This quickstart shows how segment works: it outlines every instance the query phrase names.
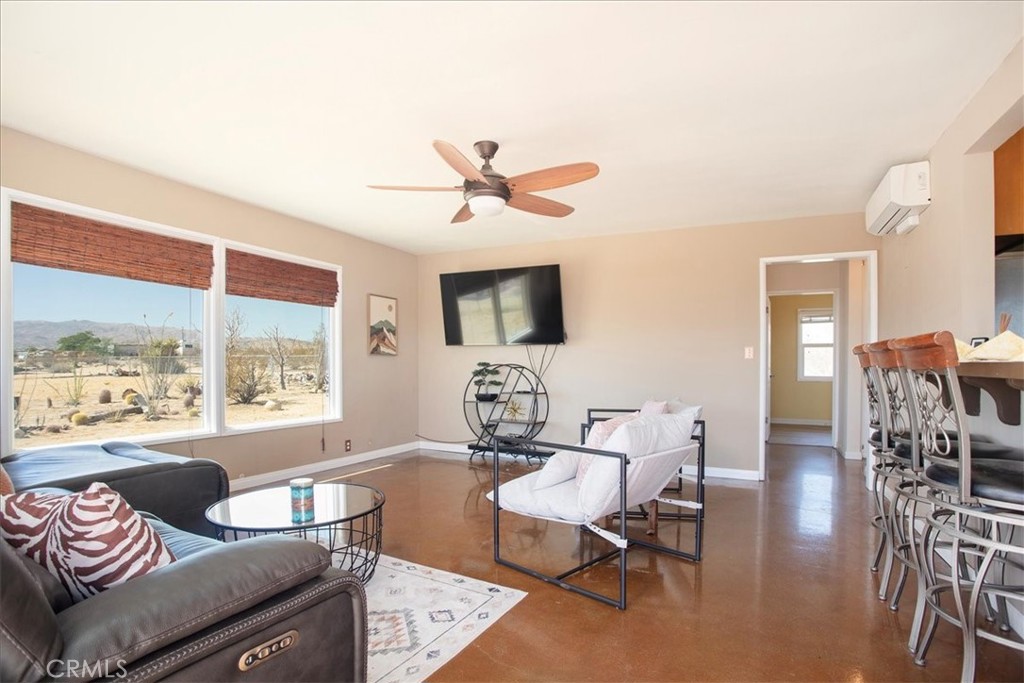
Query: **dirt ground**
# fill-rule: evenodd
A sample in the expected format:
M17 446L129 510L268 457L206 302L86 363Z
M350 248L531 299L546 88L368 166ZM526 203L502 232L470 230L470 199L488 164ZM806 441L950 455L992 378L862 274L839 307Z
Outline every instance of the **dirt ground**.
M23 429L16 432L15 450L70 442L121 439L131 441L134 436L171 432L184 432L201 429L203 404L210 398L203 394L195 398L193 416L185 405L184 379L198 379L198 374L172 374L170 395L157 403L158 420L149 420L121 398L127 389L142 390L144 384L139 376L114 376L112 367L100 363L82 366L78 372L81 383L81 398L78 406L72 406L69 397L76 392L76 379L70 372L54 373L39 370L15 373L12 390L18 403L15 413L15 426ZM284 391L277 385L275 376L275 391L257 398L253 404L245 405L228 403L226 407L226 423L233 425L319 417L324 409L325 394L312 392L309 385L293 380ZM77 412L85 413L90 419L87 424L73 424L70 416ZM100 392L105 389L110 391L111 403L100 404ZM273 401L277 408L271 410L266 401Z

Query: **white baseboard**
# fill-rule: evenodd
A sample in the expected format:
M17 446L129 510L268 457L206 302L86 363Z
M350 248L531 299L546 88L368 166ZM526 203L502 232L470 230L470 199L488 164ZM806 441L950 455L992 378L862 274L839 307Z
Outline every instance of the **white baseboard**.
M369 451L348 456L339 457L266 473L237 478L230 481L230 490L234 492L298 477L303 477L320 472L374 460L415 450L419 447L415 441L410 443Z
M460 460L469 458L469 452L464 444L453 444L428 441L419 441L327 460L261 474L237 478L230 481L230 490L234 492L300 477L310 476L319 472L362 463L419 449L437 452L437 457L441 457ZM758 481L759 477L758 471L733 468L705 467L705 477ZM683 471L691 476L696 474L696 466L684 466Z
M862 459L862 453L858 450L850 450L843 452L844 459L851 460L858 460Z
M826 426L831 427L832 423L831 420L820 420L800 418L772 418L770 421L771 424L784 425L811 426Z

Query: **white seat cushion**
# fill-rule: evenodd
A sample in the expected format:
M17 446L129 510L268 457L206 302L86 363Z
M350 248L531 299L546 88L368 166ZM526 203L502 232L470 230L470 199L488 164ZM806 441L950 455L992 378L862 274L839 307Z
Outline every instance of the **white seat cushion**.
M582 523L587 521L577 502L579 492L572 479L539 489L536 485L541 472L533 472L501 485L499 502L502 509L534 517L543 517L575 523ZM493 502L494 491L487 493L487 498Z

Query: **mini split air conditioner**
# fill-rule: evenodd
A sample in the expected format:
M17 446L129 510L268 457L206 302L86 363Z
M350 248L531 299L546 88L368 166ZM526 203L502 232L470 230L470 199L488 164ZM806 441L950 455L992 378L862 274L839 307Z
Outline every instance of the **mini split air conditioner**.
M930 205L930 170L928 161L918 162L894 166L890 168L868 201L865 211L866 228L869 233L881 236L892 234L906 234L916 228L919 222L918 216Z

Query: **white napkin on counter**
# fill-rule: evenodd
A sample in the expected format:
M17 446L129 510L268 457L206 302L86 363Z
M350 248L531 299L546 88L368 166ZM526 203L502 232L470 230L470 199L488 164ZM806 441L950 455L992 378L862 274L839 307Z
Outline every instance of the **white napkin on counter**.
M957 342L957 350L961 360L979 361L983 360L998 361L1024 361L1024 339L1009 330L1000 334L986 342L963 353L960 346L963 342Z

